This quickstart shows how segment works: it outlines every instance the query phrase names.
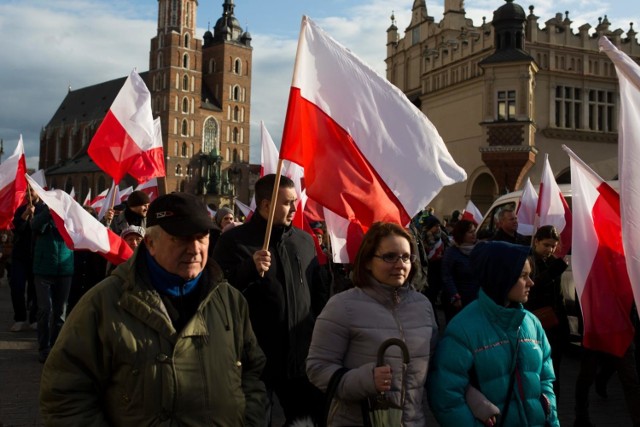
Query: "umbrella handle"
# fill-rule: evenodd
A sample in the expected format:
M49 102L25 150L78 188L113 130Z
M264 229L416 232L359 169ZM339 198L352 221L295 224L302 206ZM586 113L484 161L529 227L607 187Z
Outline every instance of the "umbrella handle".
M384 365L384 359L385 351L391 346L397 346L401 349L403 356L403 362L408 365L410 358L409 351L404 341L397 338L391 338L384 341L380 346L377 353L377 366L379 367Z

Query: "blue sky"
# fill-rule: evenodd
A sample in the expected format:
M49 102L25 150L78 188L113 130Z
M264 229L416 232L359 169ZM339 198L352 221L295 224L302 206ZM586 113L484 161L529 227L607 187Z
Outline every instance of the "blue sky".
M0 138L4 139L5 159L15 148L19 134L23 134L29 167L37 167L39 147L39 134L61 103L69 87L76 89L127 75L135 66L140 71L148 70L149 41L156 33L157 0L0 0ZM259 121L263 120L278 145L284 118L301 16L307 14L337 40L354 52L384 76L386 30L390 24L389 16L394 11L398 28L404 29L409 22L413 0L236 0L235 14L243 27L252 33L254 70L252 88L251 138L252 142L251 162L259 162ZM532 3L541 25L557 13L570 12L574 30L584 23L597 25L599 17L607 15L614 28L629 29L629 22L635 22L635 30L640 32L640 6L636 0L539 0L519 3L526 9ZM199 0L198 16L198 38L221 16L223 0ZM464 2L467 15L478 26L484 15L490 21L493 10L505 3L501 0L468 0ZM438 21L442 18L444 0L426 0L428 13Z

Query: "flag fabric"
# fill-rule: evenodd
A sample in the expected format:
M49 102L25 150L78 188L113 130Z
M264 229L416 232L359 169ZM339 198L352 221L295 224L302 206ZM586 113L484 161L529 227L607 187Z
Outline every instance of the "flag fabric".
M21 134L18 143L12 155L0 164L0 230L11 229L14 214L17 209L22 203L25 197L27 190L27 182L24 177L26 172L26 161L24 153L24 147Z
M95 208L106 196L109 190L110 189L105 189L89 202L89 206Z
M91 188L90 188L83 202L82 206L89 206L91 199Z
M120 203L124 203L128 198L130 194L134 191L132 186L130 186L122 190L118 190L118 194L116 200L116 201Z
M637 119L640 115L640 67L623 52L619 50L605 37L601 37L599 41L600 49L605 52L615 65L620 87L620 108L618 128L618 151L622 230L623 243L625 249L627 266L632 285L636 306L640 308L640 170L640 148L638 144L640 137L640 124Z
M151 203L157 198L159 194L159 189L158 185L157 178L153 178L143 183L138 185L135 189L135 191L142 191L146 193L149 197Z
M49 208L57 228L67 246L72 250L87 250L99 253L115 266L127 260L133 253L132 249L126 244L122 238L103 225L67 194L61 190L54 190L46 191L26 174L29 183L43 201Z
M69 193L70 197L75 200L76 200L75 188L73 187L72 187L70 192Z
M261 136L261 162L260 177L270 174L274 174L277 172L278 154L278 150L263 121L260 122Z
M462 219L471 221L478 225L482 222L483 216L481 212L471 200L469 200L466 206L463 214Z
M454 161L433 124L406 97L401 91L379 75L347 49L331 38L307 17L303 17L280 153L280 157L304 166L307 195L342 218L359 222L366 228L376 221L390 221L406 225L417 212L431 201L443 186L466 180L466 173Z
M151 102L151 95L144 82L134 69L128 77L94 136L88 148L88 153L95 163L118 184L127 173L140 182L145 182L152 178L166 176L159 118L154 121L152 117Z
M564 147L570 157L573 218L573 231L572 270L584 320L583 346L590 349L610 353L622 358L632 341L634 336L634 329L630 318L633 296L630 279L627 270L623 245L620 211L620 198L617 192L605 182L570 150Z
M529 178L527 178L521 195L516 213L518 220L518 232L523 235L530 236L534 234L534 227L538 202L538 195Z
M252 211L249 206L241 202L237 199L234 200L235 204L245 217L247 217Z
M98 220L102 220L108 210L113 208L117 196L118 188L114 179L106 195L106 196L96 203L96 206L92 206L95 208L98 215Z
M538 202L536 210L536 219L535 228L546 225L553 225L560 235L561 243L555 255L561 257L567 254L571 246L571 228L572 215L569 207L564 197L561 192L551 169L547 153L545 157L538 194Z
M42 188L47 189L46 179L45 174L43 169L39 169L32 174L30 175Z

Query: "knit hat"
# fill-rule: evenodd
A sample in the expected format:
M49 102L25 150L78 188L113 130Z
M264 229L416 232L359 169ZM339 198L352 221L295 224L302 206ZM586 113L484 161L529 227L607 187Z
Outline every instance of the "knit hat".
M150 200L149 196L143 191L138 190L133 192L129 195L127 201L127 205L129 208L141 206L145 204L149 204Z
M221 223L223 218L229 214L233 215L233 211L230 208L226 207L220 207L216 212L214 219L216 224L220 227L221 227Z
M479 242L470 254L470 260L473 274L477 279L483 291L497 304L502 306L507 299L507 295L511 289L516 283L522 272L525 262L530 254L530 248L527 246L513 244L501 241Z
M206 204L198 197L192 194L180 192L176 192L157 197L150 206L147 217L147 227L158 225L165 231L174 236L185 237L207 232L212 228L213 224L207 210Z
M424 218L423 223L423 227L425 230L429 230L435 226L436 225L441 225L440 221L437 217L433 215L429 215L428 217Z
M130 225L122 231L120 235L123 239L128 235L132 234L136 234L142 237L146 236L145 235L145 230L143 227L134 225Z

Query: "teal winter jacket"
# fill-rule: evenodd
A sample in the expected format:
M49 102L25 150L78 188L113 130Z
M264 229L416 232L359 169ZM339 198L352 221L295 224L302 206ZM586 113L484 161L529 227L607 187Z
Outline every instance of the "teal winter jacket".
M504 413L514 354L517 349L516 377L510 404L504 426L544 426L547 420L551 426L559 426L556 410L556 402L552 384L555 378L550 354L551 350L545 334L538 319L519 304L515 307L502 307L496 303L481 289L478 300L473 302L457 315L447 327L443 337L438 346L428 379L428 396L432 411L442 426L483 426L480 420L475 419L465 400L465 389L471 383ZM544 414L542 394L549 400L549 414Z
M72 276L74 271L74 258L73 251L67 247L54 222L48 207L46 207L36 214L32 220L31 227L35 241L34 246L34 258L33 271L35 275L50 276Z

